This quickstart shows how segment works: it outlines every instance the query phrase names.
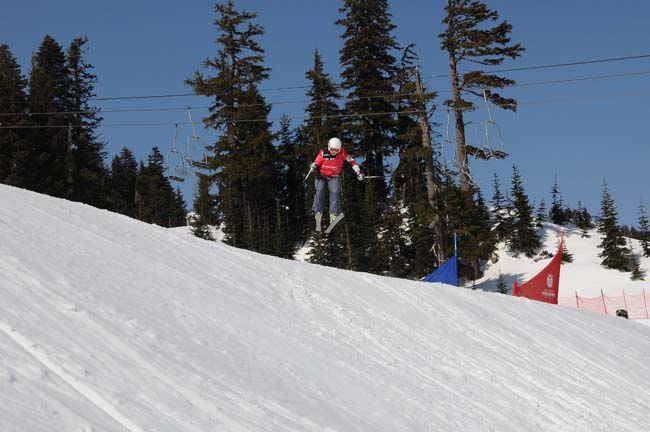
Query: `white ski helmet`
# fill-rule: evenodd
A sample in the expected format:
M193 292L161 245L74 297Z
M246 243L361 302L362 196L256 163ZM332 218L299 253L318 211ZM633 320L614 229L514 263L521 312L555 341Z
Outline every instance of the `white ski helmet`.
M341 139L334 137L330 139L328 143L328 149L333 149L340 150L342 145Z

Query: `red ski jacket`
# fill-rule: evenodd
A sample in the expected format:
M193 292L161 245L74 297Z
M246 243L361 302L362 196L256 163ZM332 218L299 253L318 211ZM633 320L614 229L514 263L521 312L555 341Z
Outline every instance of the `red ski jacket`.
M330 177L339 176L344 162L347 161L353 168L357 165L356 161L349 155L345 149L341 148L339 152L335 155L331 154L328 149L322 149L317 156L314 162L315 164L320 170L321 175Z

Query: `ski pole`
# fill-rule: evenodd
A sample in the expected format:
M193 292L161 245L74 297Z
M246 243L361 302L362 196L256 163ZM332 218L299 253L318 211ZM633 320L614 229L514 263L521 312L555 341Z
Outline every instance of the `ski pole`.
M313 171L313 168L310 168L309 172L308 172L303 181L304 182L306 182L309 177Z

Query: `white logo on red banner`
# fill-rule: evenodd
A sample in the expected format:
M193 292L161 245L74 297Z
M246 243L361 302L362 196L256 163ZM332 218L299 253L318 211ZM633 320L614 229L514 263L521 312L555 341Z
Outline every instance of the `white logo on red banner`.
M548 289L549 288L552 288L553 284L553 274L549 273L547 276L547 280L546 280Z

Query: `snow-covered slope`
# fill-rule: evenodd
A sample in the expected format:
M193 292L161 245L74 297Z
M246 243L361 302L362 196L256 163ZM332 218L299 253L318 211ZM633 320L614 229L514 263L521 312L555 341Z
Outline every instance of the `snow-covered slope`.
M269 257L198 239L181 230L167 230L85 206L0 185L0 431L8 431L481 431L650 431L650 329L633 322L489 293L343 271Z
M561 269L559 297L574 297L576 293L582 297L597 297L601 295L601 289L605 296L621 296L624 292L628 295L641 293L645 286L650 295L650 282L641 280L631 281L629 272L622 272L601 267L602 258L597 255L603 250L598 247L602 239L596 229L589 230L586 237L582 237L582 231L574 227L563 227L545 222L539 232L542 238L542 249L554 255L557 251L561 232L565 231L565 241L568 251L573 257L573 262L563 264ZM515 278L520 283L527 281L544 268L551 259L528 258L522 255L515 258L506 252L504 244L500 246L497 254L499 258L496 263L488 263L484 277L476 283L479 288L485 290L492 290L496 284L500 272L510 288ZM640 241L629 239L633 249L640 258L640 267L647 272L650 268L650 258L642 257Z

